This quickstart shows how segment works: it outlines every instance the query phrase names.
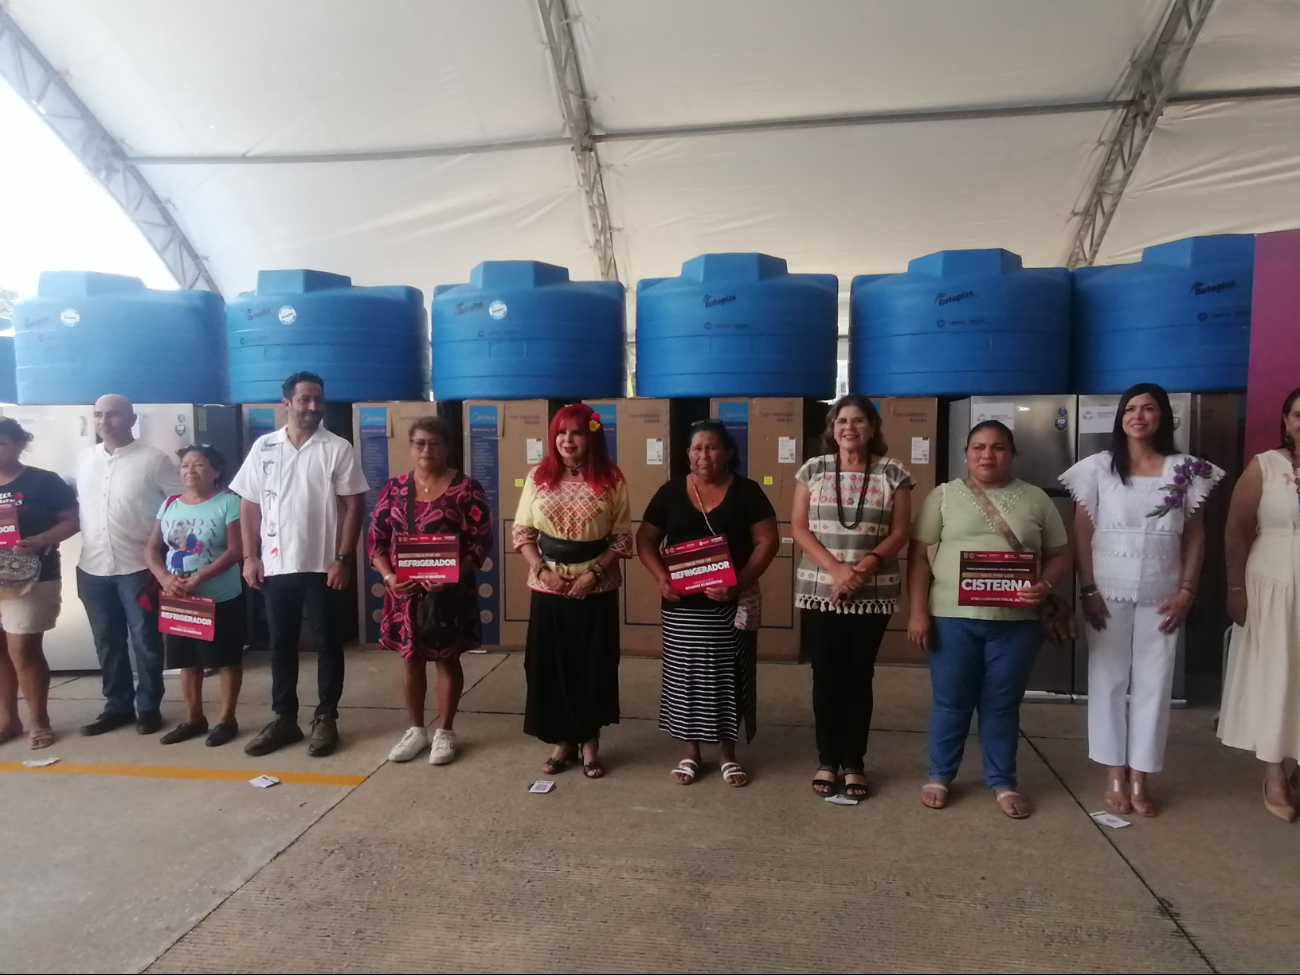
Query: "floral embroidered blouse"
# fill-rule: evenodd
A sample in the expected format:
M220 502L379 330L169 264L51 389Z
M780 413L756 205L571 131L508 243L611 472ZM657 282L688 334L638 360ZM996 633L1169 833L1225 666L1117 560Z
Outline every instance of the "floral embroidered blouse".
M527 544L537 544L541 534L566 541L581 542L608 541L608 548L614 550L620 558L630 558L633 554L629 497L626 483L620 478L615 488L598 494L584 481L561 481L554 486L537 484L535 468L528 473L518 507L512 533L512 547L517 553ZM573 576L587 572L596 559L592 558L578 563L561 563L544 560L543 565L553 571ZM616 590L622 584L618 563L597 582L591 594ZM540 567L530 570L528 582L530 589L544 593L553 593L539 580Z
M1112 469L1112 453L1105 451L1083 459L1059 477L1095 525L1092 545L1095 584L1106 599L1147 604L1163 602L1176 592L1182 569L1182 535L1187 516L1198 510L1225 473L1213 465L1182 454L1167 456L1162 476L1132 477L1127 487ZM1190 463L1206 473L1188 475L1174 471Z

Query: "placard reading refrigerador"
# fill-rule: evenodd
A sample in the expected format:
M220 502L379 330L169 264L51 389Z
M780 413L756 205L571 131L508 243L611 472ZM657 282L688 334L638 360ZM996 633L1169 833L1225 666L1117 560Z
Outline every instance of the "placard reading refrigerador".
M1013 608L1027 608L1019 593L1033 584L1037 579L1038 565L1037 555L1032 552L964 552L960 552L960 566L958 606L972 606Z
M459 537L455 534L434 534L430 535L401 535L396 542L396 562L393 568L399 582L411 581L441 583L455 583L459 581Z
M736 584L736 575L726 539L722 536L714 536L666 547L661 554L670 575L670 584L675 591L683 593L695 593L711 588L730 587Z
M161 633L192 638L210 642L214 639L215 629L215 599L200 596L180 597L171 597L163 594L160 599L159 628Z
M21 538L18 526L17 505L6 503L0 505L0 548L7 548L15 546Z

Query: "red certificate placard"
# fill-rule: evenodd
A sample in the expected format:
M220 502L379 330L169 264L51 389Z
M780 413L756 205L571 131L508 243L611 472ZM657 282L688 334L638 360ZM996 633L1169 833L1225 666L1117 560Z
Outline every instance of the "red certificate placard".
M15 504L6 503L0 505L0 548L7 548L15 546L21 537L18 525L18 510Z
M397 539L394 569L399 582L417 581L447 584L459 582L459 557L460 549L459 536L455 534L435 534L431 535L402 535Z
M670 584L675 591L683 593L695 593L711 588L730 587L736 585L736 577L727 542L724 536L715 536L666 547L661 553L670 575Z
M215 600L208 597L194 596L179 598L162 595L160 599L159 629L162 633L193 638L210 642L215 638Z
M1034 552L964 552L960 552L960 566L958 606L994 607L1028 609L1019 592L1037 582L1038 558Z

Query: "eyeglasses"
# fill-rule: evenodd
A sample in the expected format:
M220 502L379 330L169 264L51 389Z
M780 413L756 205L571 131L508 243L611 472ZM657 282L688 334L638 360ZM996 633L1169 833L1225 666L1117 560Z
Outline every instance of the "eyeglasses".
M410 444L415 450L421 452L427 449L433 450L436 449L446 449L446 445L442 440L420 439L411 439Z

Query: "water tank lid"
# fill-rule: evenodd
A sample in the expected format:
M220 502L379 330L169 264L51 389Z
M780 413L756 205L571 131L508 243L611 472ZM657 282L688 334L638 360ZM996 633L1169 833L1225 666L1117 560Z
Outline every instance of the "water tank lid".
M352 284L350 276L305 269L294 269L290 270L266 270L258 272L257 294L294 294L333 289L350 288Z
M1019 270L1023 268L1021 256L1001 248L985 249L967 249L940 251L912 260L908 265L908 272L938 277L953 276L985 277Z
M1215 264L1253 264L1255 248L1255 236L1250 234L1222 234L1191 237L1145 248L1142 253L1141 261L1147 263L1186 267Z
M38 297L89 297L145 291L144 282L138 277L87 271L47 271L40 274L38 288Z
M470 285L481 290L526 288L568 283L570 279L568 268L535 261L485 261L475 267L470 274Z
M680 276L702 282L718 280L759 280L788 274L787 262L783 259L760 253L714 253L697 256L683 263Z

